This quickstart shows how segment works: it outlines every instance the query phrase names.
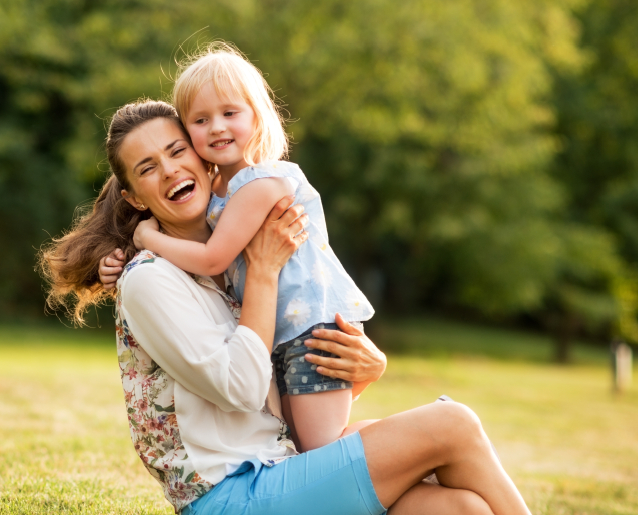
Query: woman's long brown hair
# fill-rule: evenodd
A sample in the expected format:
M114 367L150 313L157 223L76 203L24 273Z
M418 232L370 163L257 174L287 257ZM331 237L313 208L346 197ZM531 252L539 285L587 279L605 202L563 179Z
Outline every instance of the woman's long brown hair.
M38 255L38 268L50 287L47 299L47 306L53 309L65 308L75 323L82 326L86 309L92 305L97 305L114 296L115 290L105 291L99 279L99 260L117 248L122 249L127 263L137 252L133 242L133 234L139 221L151 217L149 210L140 211L129 204L122 196L122 190L132 192L120 154L121 147L127 135L142 124L157 118L165 118L174 121L186 134L172 105L159 101L145 100L120 107L111 120L106 140L106 150L110 171L110 176L90 209L79 212L69 232L43 246Z

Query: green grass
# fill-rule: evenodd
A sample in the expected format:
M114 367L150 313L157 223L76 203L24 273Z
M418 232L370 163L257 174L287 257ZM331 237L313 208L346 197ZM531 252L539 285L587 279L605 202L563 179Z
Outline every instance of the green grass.
M504 463L535 514L626 515L638 513L638 388L634 387L620 398L611 395L606 351L578 345L575 364L564 368L550 363L551 343L541 336L462 325L436 320L405 320L400 323L377 325L374 335L390 353L387 374L354 405L353 420L382 417L426 403L445 393L471 406L479 414ZM0 514L91 513L172 514L158 486L140 463L130 444L112 334L103 331L55 329L36 327L0 327Z

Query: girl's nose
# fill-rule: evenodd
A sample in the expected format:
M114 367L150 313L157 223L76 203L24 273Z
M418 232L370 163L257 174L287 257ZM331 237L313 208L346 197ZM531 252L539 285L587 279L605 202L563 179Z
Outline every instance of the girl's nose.
M223 133L226 129L225 125L222 120L212 120L214 121L210 124L209 133L212 134L219 134Z

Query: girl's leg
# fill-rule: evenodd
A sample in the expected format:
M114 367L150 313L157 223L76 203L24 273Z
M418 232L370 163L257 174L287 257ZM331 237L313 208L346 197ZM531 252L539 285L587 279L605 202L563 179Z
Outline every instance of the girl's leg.
M352 392L348 389L342 389L310 394L288 395L295 429L302 451L307 451L321 447L330 443L341 437L348 424L352 399Z
M381 503L385 506L394 505L403 494L419 483L435 469L441 485L452 488L468 490L477 494L486 501L494 515L531 515L520 494L496 457L476 415L468 408L456 402L442 402L431 404L392 416L363 428L360 432L373 485Z
M290 430L291 434L291 438L295 445L298 451L301 452L301 448L300 443L298 438L290 405L290 396L284 393L281 397L282 412L285 420Z
M448 488L438 485L419 483L411 488L398 499L388 511L388 515L494 515L484 499L477 494L468 490Z

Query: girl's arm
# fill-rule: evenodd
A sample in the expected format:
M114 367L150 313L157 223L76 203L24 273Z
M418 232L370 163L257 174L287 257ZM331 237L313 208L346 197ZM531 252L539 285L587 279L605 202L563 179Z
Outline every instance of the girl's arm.
M252 412L262 408L269 388L272 371L270 359L275 327L275 311L278 273L290 257L307 238L307 232L301 232L308 217L300 216L304 206L295 206L286 211L292 200L288 198L279 202L246 250L248 271L244 305L238 327L233 335L227 338L225 329L220 327L203 310L192 291L194 284L189 278L174 272L174 268L162 260L136 267L123 280L121 310L136 340L155 362L187 389L226 411Z
M281 178L255 179L239 189L228 202L212 235L206 244L171 237L159 232L153 224L145 221L139 224L135 234L136 247L153 251L183 270L200 275L209 276L217 275L225 271L232 262L237 257L253 238L276 203L284 197L293 193L290 182Z

